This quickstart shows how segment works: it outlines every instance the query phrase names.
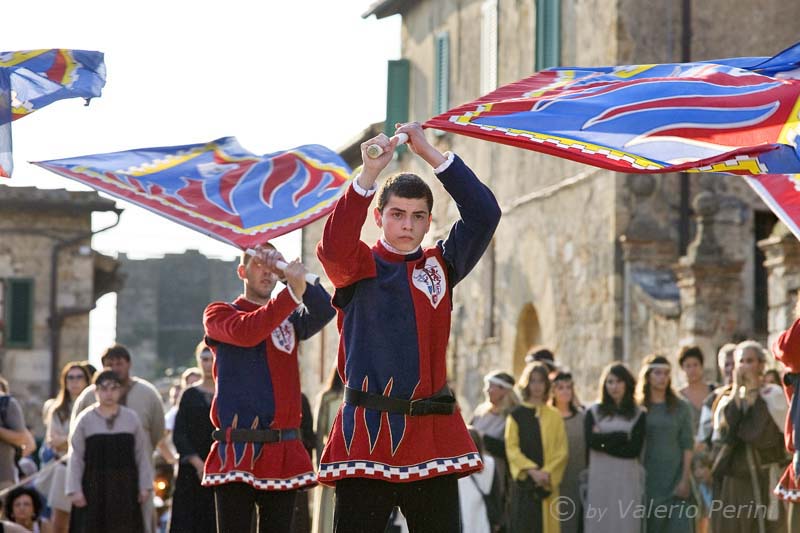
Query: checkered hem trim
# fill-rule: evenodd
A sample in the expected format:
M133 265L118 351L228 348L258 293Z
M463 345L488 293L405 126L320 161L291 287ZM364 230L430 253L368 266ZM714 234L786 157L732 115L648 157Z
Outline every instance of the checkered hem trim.
M800 489L794 489L785 487L778 485L773 492L779 499L795 503L800 503Z
M480 456L476 453L471 453L463 456L452 458L437 459L411 466L393 466L375 462L365 461L348 461L336 463L324 463L320 465L318 477L322 481L330 481L345 477L366 477L381 478L389 480L412 480L426 478L453 472L475 470L481 466Z
M238 471L231 471L231 472L216 474L205 474L201 484L206 487L236 482L243 482L261 490L290 490L316 484L316 479L314 473L310 472L294 477L286 479L261 479L248 472Z

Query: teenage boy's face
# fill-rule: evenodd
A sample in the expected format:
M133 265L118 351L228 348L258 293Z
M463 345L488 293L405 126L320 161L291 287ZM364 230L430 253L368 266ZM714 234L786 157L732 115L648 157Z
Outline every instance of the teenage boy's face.
M121 395L121 388L119 384L112 380L106 380L96 385L95 394L97 401L102 405L108 407L112 407L118 403Z
M415 251L430 228L431 216L425 198L406 198L390 195L381 213L376 207L374 214L376 224L382 229L385 240L393 247L403 252Z

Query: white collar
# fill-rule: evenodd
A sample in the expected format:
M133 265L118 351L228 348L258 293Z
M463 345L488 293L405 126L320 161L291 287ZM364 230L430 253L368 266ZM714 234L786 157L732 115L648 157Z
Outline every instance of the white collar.
M387 242L383 236L381 236L380 241L384 248L388 251L395 254L400 255L410 255L415 253L420 250L420 246L413 250L407 252L401 251L395 248Z

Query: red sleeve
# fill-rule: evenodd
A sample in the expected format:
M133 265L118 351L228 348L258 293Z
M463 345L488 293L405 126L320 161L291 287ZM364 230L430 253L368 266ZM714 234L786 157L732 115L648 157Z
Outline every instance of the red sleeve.
M362 279L376 276L376 269L371 249L360 238L361 231L367 216L372 197L364 197L357 193L351 185L337 202L325 225L321 241L317 244L317 255L328 277L336 288L346 287Z
M797 319L789 329L783 332L773 345L772 351L776 359L786 367L789 372L796 373L800 372L800 319Z
M297 305L285 287L276 297L254 311L246 312L238 310L227 303L217 302L210 304L205 310L203 319L206 335L214 340L237 346L246 347L255 346L265 339L296 309Z

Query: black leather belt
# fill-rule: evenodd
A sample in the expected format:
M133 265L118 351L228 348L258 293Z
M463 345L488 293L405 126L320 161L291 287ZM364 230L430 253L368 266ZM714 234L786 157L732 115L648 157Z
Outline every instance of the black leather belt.
M413 400L405 400L345 387L344 401L349 404L375 410L391 413L413 416L438 415L449 415L455 412L456 405L455 398L449 388L446 387L432 397Z
M229 428L227 429L215 429L212 433L212 438L217 441L222 442L242 442L265 443L272 443L299 439L299 429L295 428L290 429L274 430L271 429L261 430L241 428Z

